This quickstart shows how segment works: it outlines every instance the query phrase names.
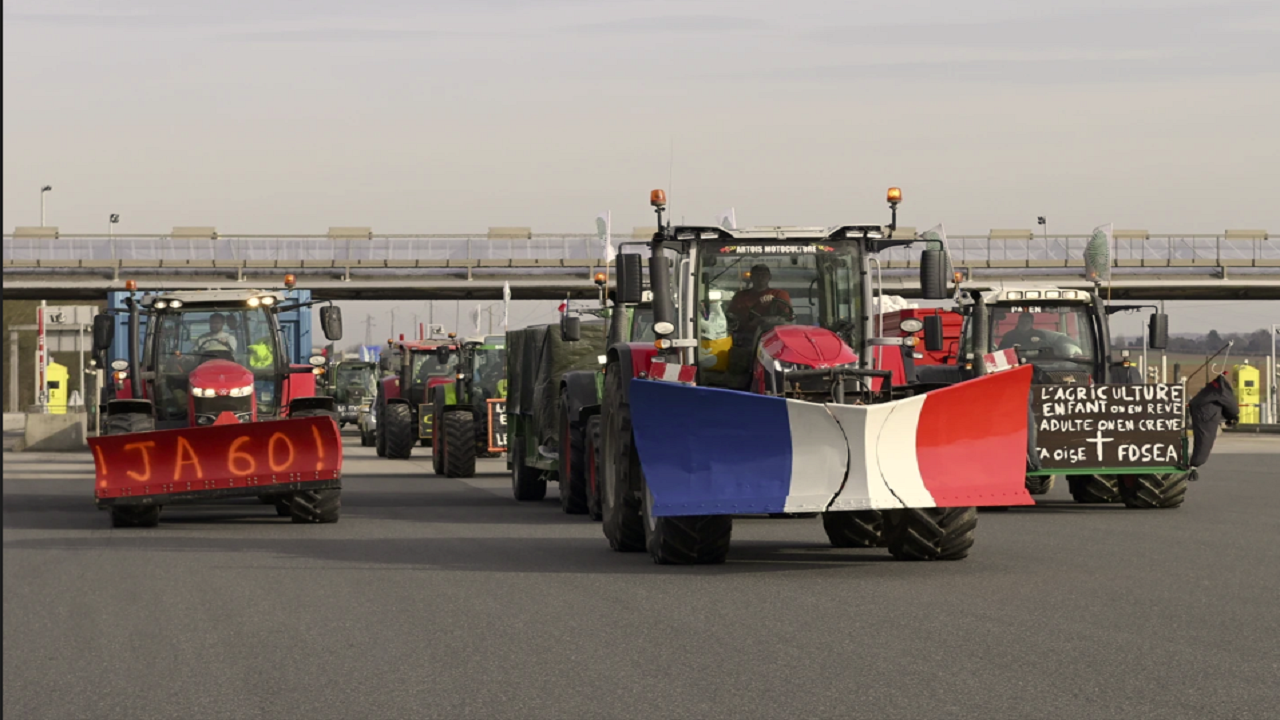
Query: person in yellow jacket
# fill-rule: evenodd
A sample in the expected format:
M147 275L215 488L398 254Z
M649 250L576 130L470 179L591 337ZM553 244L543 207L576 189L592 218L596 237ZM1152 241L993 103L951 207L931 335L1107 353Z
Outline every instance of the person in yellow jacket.
M264 337L249 346L249 361L251 368L268 368L272 366L273 362L273 356L270 345L269 338Z
M257 377L260 371L272 368L274 360L269 337L263 337L248 346L250 368ZM274 382L268 373L265 378L255 377L255 387L259 412L268 411L273 407L274 395Z

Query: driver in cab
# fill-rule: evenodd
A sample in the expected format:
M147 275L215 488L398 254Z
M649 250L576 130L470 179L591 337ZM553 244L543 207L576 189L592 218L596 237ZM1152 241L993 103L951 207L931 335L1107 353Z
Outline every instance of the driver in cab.
M221 313L213 313L209 319L209 331L198 337L193 347L197 353L212 350L227 350L235 353L237 348L234 336L224 328L225 318Z
M751 288L735 294L729 306L728 313L740 327L752 328L758 325L761 319L769 316L790 318L793 314L790 294L786 290L770 288L771 270L767 265L759 264L752 267L749 276L752 284Z
M1002 337L998 350L1010 349L1016 345L1028 350L1035 339L1034 322L1034 316L1028 312L1020 313L1016 326Z

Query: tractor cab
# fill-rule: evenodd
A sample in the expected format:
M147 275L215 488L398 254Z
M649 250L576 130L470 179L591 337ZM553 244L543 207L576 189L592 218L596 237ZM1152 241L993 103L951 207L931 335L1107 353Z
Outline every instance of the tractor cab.
M327 379L328 391L334 399L339 415L339 424L356 422L361 409L367 410L371 404L377 388L378 363L372 361L342 360L335 364L327 374L321 377Z
M1127 361L1113 363L1108 317L1118 312L1138 311L1147 306L1109 306L1094 291L1058 287L1009 285L1002 287L969 287L961 289L959 310L964 319L961 335L959 357L962 376L973 377L1020 364L1033 365L1033 385L1129 384L1143 381ZM1163 348L1167 324L1166 316L1155 312L1152 316L1148 347Z

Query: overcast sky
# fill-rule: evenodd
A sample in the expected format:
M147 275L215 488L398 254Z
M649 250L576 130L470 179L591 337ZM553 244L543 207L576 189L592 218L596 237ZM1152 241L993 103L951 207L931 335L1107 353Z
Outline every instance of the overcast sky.
M596 213L613 210L615 230L650 224L648 189L665 186L676 218L707 222L732 205L741 224L830 224L885 220L884 187L903 186L902 223L923 228L944 221L951 234L1030 226L1045 214L1051 231L1082 233L1101 223L1160 232L1215 233L1227 228L1280 228L1280 3L1107 0L924 2L689 0L222 0L198 3L175 0L4 0L3 226L39 224L39 186L52 183L47 220L65 231L104 232L109 213L122 215L117 233L160 233L176 225L211 225L226 233L322 233L331 225L371 226L379 232L483 232L488 226L529 225L536 231L592 231Z

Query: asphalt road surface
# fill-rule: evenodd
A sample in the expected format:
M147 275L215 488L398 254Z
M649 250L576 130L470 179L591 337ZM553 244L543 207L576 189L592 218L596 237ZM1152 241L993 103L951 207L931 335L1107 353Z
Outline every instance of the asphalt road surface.
M644 555L611 553L596 522L560 513L554 485L543 503L515 504L501 461L483 461L481 477L463 482L432 477L426 453L407 461L381 460L349 438L343 518L336 526L294 526L257 502L167 508L157 529L114 530L90 502L92 463L86 455L3 454L3 712L6 719L295 718L1019 718L1276 718L1280 703L1280 437L1224 437L1182 510L1145 512L1074 504L1060 487L1038 507L981 515L975 552L962 563L896 563L882 550L834 550L827 545L818 520L746 519L735 521L733 550L723 567L660 567Z

